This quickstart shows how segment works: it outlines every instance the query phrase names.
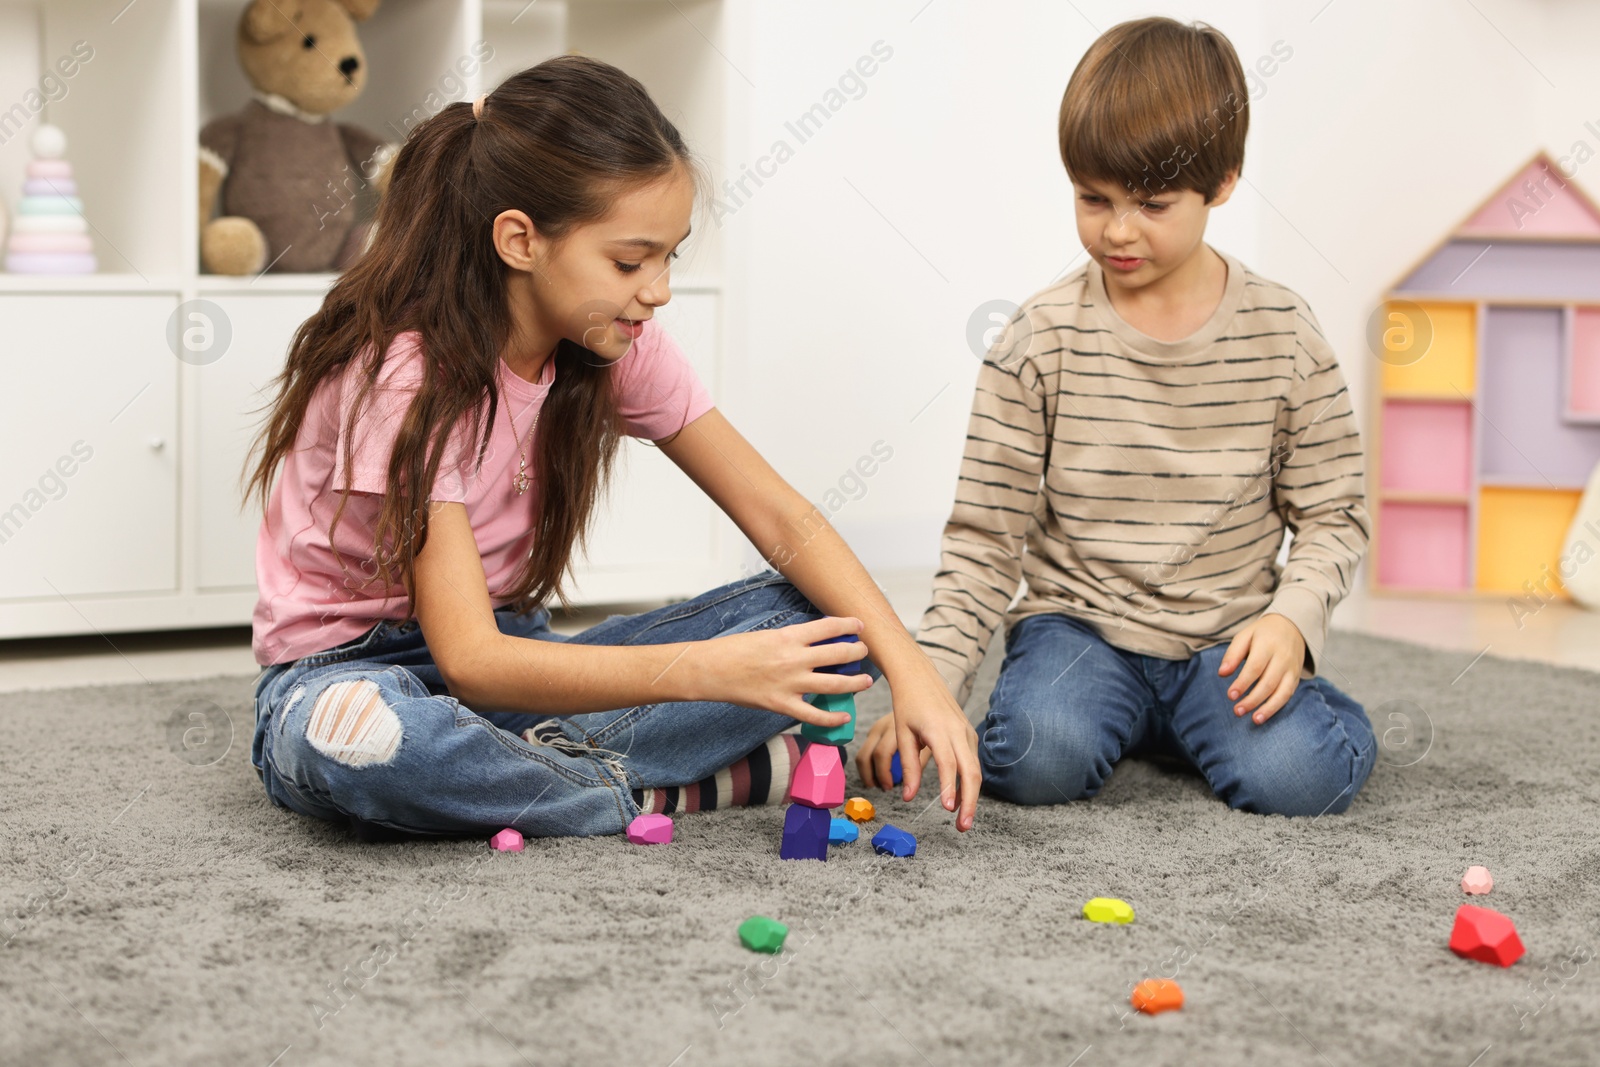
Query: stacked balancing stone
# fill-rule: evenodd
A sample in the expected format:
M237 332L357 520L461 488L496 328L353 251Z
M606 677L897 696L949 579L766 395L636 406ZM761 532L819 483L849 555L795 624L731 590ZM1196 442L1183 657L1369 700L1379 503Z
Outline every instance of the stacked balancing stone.
M855 708L853 693L839 694L815 694L811 702L821 711L849 711L851 718L841 726L828 728L804 724L801 733L811 743L799 760L790 793L791 804L786 811L780 854L783 859L826 859L834 822L829 811L844 804L845 775L838 747L854 738ZM822 673L856 674L860 672L860 660L817 668ZM843 635L817 644L858 641L855 635Z
M30 274L71 274L94 273L97 265L70 162L66 161L66 136L57 126L41 125L30 140L34 158L27 164L26 177L7 246L5 268L8 272Z

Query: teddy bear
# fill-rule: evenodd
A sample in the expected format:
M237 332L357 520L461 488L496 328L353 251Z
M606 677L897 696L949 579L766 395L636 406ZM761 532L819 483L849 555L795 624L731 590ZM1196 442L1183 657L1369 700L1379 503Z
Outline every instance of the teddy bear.
M353 125L332 122L331 114L357 98L367 82L367 66L355 27L374 13L382 0L296 0L292 5L268 0L251 0L241 14L237 36L238 59L253 88L253 99L241 111L209 121L200 132L199 190L200 252L203 268L217 274L244 275L262 272L323 272L344 269L366 249L372 222L357 220L355 195L369 188L380 198L387 188L389 164L398 146ZM211 218L214 206L220 206L220 218Z

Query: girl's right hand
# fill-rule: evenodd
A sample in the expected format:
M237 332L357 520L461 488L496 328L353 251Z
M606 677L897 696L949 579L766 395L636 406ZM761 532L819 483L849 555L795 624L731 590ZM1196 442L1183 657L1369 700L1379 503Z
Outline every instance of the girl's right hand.
M839 642L813 647L815 642L863 631L863 622L852 617L828 617L812 622L724 636L697 643L684 658L696 664L697 688L704 698L774 711L802 722L829 728L850 721L848 712L824 712L803 700L808 693L859 693L873 685L873 678L864 672L856 675L818 673L815 668L860 660L869 654L864 642Z

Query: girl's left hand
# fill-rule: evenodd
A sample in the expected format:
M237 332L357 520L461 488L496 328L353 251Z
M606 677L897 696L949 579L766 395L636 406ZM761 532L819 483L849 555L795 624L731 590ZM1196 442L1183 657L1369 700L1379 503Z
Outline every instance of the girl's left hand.
M981 780L977 733L938 675L931 671L926 675L891 683L894 711L874 724L856 758L864 784L887 789L891 784L889 764L896 751L901 754L903 799L909 801L916 797L925 765L931 757L937 768L941 801L946 810L958 811L956 825L959 832L972 828Z
M1225 677L1231 674L1244 662L1237 679L1228 689L1228 698L1236 702L1233 709L1236 716L1242 716L1256 709L1251 721L1258 725L1264 723L1287 703L1297 687L1305 653L1304 638L1293 622L1283 615L1269 613L1262 615L1233 638L1219 666L1219 676Z

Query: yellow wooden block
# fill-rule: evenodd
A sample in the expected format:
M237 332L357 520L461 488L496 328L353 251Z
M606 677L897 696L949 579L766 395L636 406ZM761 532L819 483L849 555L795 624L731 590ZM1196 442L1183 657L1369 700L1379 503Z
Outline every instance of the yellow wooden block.
M1476 318L1473 304L1417 303L1391 299L1386 308L1383 348L1382 389L1385 396L1443 397L1453 399L1473 396L1475 385L1476 343Z
M1476 585L1480 590L1529 595L1524 583L1532 582L1542 599L1555 592L1565 597L1557 570L1563 541L1577 511L1581 495L1577 490L1484 487L1480 493L1478 519Z
M1134 921L1134 912L1130 905L1120 899L1099 897L1089 900L1083 907L1083 916L1092 922L1125 924Z

